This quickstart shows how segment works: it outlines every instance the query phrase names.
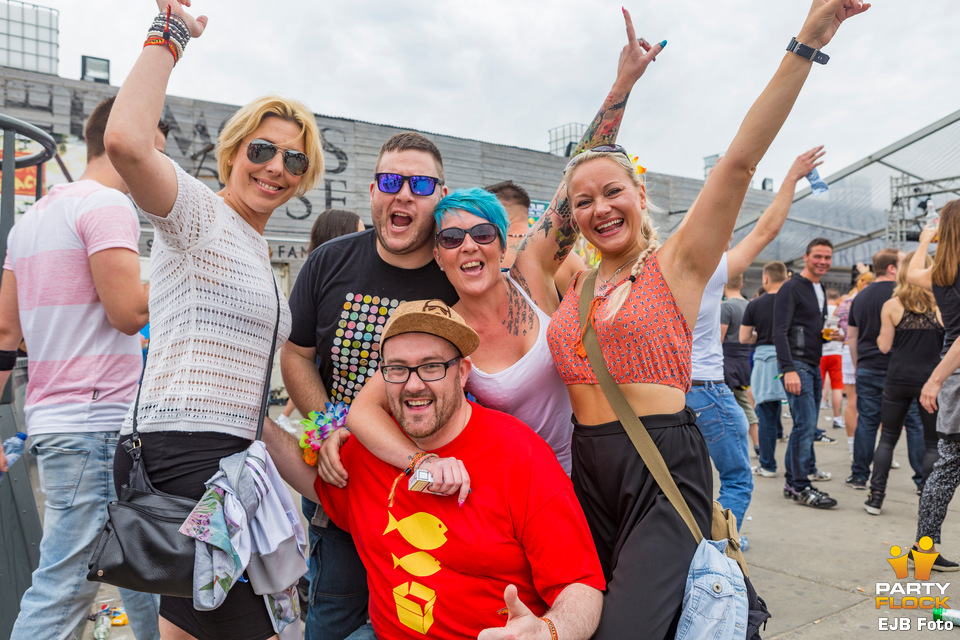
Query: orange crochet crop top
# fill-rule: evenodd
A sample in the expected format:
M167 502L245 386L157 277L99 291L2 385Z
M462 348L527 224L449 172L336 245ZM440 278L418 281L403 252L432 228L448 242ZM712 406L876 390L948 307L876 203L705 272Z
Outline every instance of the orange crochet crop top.
M656 252L648 258L622 307L612 319L606 318L610 295L614 288L612 284L601 284L596 297L602 299L595 311L594 324L597 337L612 377L618 384L641 383L663 384L688 392L691 385L691 361L692 333L661 273ZM578 298L575 288L582 272L572 282L548 328L548 341L559 373L566 385L599 383L588 361L577 353L580 338Z

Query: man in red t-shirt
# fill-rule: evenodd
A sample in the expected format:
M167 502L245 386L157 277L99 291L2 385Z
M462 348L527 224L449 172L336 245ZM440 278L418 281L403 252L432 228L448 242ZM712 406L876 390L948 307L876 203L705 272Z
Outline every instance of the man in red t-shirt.
M387 400L400 427L423 451L459 459L470 469L472 494L462 507L452 498L409 489L410 475L376 458L355 437L346 441L340 453L351 480L344 490L324 483L310 467L294 464L299 449L285 448L274 455L292 486L313 500L313 491L336 524L352 533L368 574L371 622L378 640L409 637L448 638L589 638L598 624L605 584L588 526L569 480L547 444L518 419L467 401L462 389L472 366L466 358L477 347L479 338L445 302L434 300L401 303L394 312L381 335L381 371L386 381Z

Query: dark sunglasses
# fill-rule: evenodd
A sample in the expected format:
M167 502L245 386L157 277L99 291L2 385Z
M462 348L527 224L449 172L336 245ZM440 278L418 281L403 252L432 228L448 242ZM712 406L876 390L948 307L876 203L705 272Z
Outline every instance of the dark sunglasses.
M495 225L491 223L482 223L476 225L469 229L455 228L446 228L439 231L436 235L436 239L439 246L445 249L454 249L461 246L468 232L476 244L490 244L499 237L499 231Z
M306 154L301 152L283 148L271 142L261 139L256 139L247 144L247 157L253 164L264 164L270 161L279 151L283 151L283 164L287 171L296 176L303 176L309 168L309 160Z
M398 193L401 189L404 182L409 182L411 192L415 195L420 196L429 196L434 193L437 185L443 185L444 181L440 179L428 176L407 176L391 173L375 173L378 189L382 192L390 194Z
M614 144L615 145L600 145L592 148L586 149L580 153L595 152L602 152L621 153L629 159L630 158L629 154L622 146ZM565 168L566 171L574 162L574 160L581 154L577 154L571 158Z

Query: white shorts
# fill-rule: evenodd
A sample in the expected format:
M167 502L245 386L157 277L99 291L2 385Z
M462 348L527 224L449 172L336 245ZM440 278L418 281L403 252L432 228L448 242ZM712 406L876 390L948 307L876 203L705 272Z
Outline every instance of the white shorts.
M849 346L844 345L841 353L842 363L842 376L844 385L855 385L856 381L855 376L855 369L850 354Z

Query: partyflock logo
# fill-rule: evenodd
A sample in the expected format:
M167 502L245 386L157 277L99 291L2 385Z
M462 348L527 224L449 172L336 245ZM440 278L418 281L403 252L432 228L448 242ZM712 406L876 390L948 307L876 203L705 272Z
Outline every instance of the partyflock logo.
M949 597L943 595L949 585L929 581L931 571L939 553L931 550L934 544L929 536L924 536L918 542L919 549L909 549L905 554L899 546L895 545L890 548L891 557L886 559L893 569L898 582L886 583L876 583L876 592L875 601L876 609L905 612L905 610L931 610L937 608L947 608ZM914 621L908 617L880 617L879 622L879 630L911 630ZM915 618L917 630L934 629L952 629L952 623L931 619L926 616ZM910 577L909 570L913 564L913 577L915 581L899 582Z

